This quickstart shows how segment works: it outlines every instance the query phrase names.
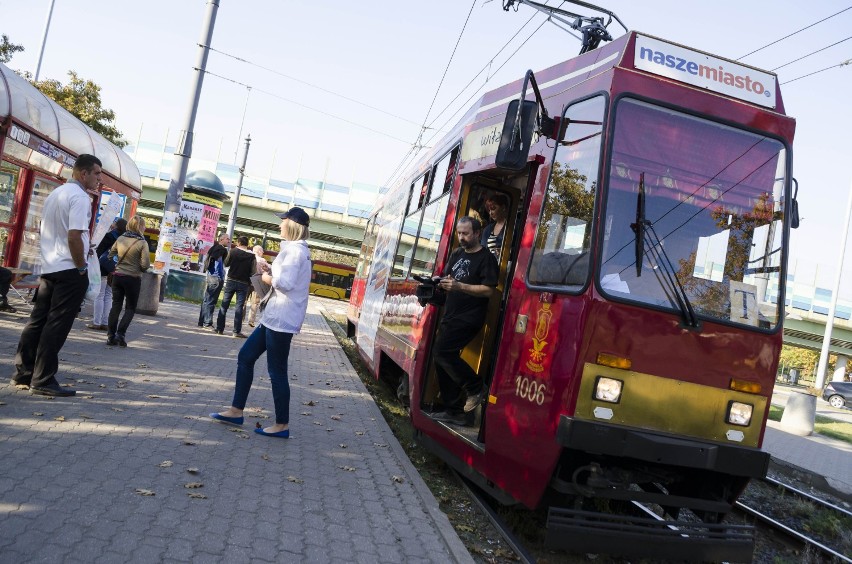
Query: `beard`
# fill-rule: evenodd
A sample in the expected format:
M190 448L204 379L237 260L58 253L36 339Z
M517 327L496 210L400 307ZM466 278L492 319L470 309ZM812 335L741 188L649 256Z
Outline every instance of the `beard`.
M470 240L460 240L459 243L462 248L466 250L473 248L475 245L476 241L472 239Z

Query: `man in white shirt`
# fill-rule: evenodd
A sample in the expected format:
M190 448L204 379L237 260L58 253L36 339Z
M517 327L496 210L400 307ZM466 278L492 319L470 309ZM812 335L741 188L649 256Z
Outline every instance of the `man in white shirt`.
M12 384L29 386L31 394L59 397L73 396L76 392L61 387L56 379L58 368L58 355L70 331L88 287L87 256L91 251L89 238L92 204L91 196L96 194L101 182L101 162L96 156L84 154L77 157L71 180L53 190L44 202L40 232L40 256L42 269L33 311L20 339L15 360L16 371L12 378Z

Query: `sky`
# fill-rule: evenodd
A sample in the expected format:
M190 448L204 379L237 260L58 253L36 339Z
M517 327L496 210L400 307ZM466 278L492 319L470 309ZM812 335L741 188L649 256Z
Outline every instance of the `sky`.
M252 135L246 174L293 180L298 176L346 184L353 180L384 185L417 138L422 124L447 129L484 92L522 77L527 69L540 70L577 55L580 42L526 5L504 12L500 0L367 0L359 3L347 0L220 0L205 78L194 129L193 157L237 163L242 160L245 135ZM849 95L852 90L852 64L792 80L852 59L852 8L852 0L684 2L680 0L600 0L600 4L617 15L627 28L778 73L787 114L798 120L794 147L794 175L798 180L801 227L792 234L791 268L796 267L797 279L812 271L820 286L832 288L852 182ZM56 0L39 77L66 81L68 69L101 85L103 104L117 113L117 125L127 139L174 143L185 124L207 0ZM26 48L9 62L11 68L35 72L50 0L0 0L0 31ZM743 58L749 53L826 18L830 19ZM846 273L840 295L852 295L852 277ZM844 271L852 271L852 243L846 247ZM566 2L563 8L587 15L599 15ZM615 20L608 28L615 37L624 32ZM429 128L422 138L427 142L437 134ZM822 48L826 48L797 62L786 64Z

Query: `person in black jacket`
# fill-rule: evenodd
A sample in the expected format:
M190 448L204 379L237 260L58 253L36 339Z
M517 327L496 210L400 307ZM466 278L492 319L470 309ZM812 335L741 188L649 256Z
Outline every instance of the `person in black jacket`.
M227 234L222 234L217 241L210 248L204 261L204 272L207 277L207 285L199 316L198 327L213 327L213 311L221 293L224 277L224 267L223 262L228 253L228 248L230 240Z
M229 268L225 282L223 299L218 314L215 330L216 334L223 334L227 313L232 297L236 293L237 299L234 317L234 327L233 336L237 338L247 338L241 331L246 299L250 285L250 278L256 271L256 256L247 248L248 242L248 237L242 236L238 238L238 245L229 252L224 264Z
M100 290L98 295L94 302L94 312L92 322L86 326L88 329L106 331L107 327L108 315L112 305L112 290L110 277L110 273L101 269L101 281ZM117 239L126 231L127 220L119 217L111 224L111 230L105 234L103 238L96 248L96 254L99 258L103 253L108 252Z

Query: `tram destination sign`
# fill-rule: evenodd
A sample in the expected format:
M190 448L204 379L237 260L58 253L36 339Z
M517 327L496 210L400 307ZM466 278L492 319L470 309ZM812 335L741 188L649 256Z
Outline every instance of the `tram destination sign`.
M635 68L762 106L772 108L776 108L776 75L680 46L637 34L635 46L634 64Z

